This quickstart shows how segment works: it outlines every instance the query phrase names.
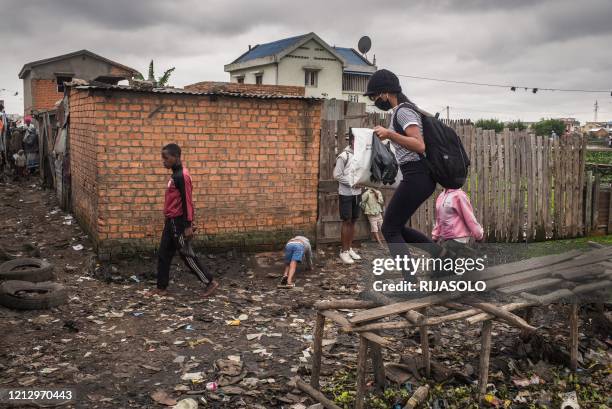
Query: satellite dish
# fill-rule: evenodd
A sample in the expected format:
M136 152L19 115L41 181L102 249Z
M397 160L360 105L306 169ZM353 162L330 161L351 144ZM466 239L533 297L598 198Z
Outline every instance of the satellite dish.
M359 39L358 43L358 47L359 51L363 54L365 54L370 50L371 46L371 40L368 36L364 36Z

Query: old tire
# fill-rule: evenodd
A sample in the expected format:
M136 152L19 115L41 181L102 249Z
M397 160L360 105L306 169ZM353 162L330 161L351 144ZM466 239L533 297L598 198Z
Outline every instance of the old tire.
M0 305L13 309L24 310L28 310L49 309L61 305L67 301L67 291L65 287L59 283L47 282L34 283L26 281L11 280L0 283Z
M41 282L53 280L53 266L45 260L33 258L18 258L6 262L0 265L0 280L14 280L34 282Z

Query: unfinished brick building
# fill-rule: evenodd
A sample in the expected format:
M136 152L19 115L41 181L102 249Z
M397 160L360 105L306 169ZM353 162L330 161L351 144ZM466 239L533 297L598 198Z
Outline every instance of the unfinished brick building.
M24 114L30 114L34 111L41 111L53 109L57 101L64 97L64 83L76 78L88 81L98 81L116 85L119 81L130 79L137 75L138 71L134 69L113 61L87 50L81 50L75 52L31 62L25 64L19 73L19 78L23 80Z
M197 227L196 243L209 247L269 248L282 242L295 233L314 234L317 216L317 182L319 154L321 101L294 95L240 93L223 91L200 92L177 89L139 90L121 86L85 86L72 86L69 93L70 109L69 137L72 181L72 208L80 223L88 230L100 253L114 257L137 250L150 250L157 246L163 223L163 195L169 175L161 164L160 151L163 144L175 142L182 146L184 162L192 174Z

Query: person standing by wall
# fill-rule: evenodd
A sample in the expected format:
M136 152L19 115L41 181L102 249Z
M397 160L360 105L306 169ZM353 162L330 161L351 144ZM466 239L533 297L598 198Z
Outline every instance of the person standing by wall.
M425 151L421 117L414 104L403 94L398 77L389 70L381 69L374 73L367 84L367 90L364 95L370 98L378 109L385 111L393 110L389 128L378 126L374 128L374 133L382 140L389 139L395 148L397 158L403 178L388 204L383 220L382 231L392 256L410 257L409 243L424 249L437 258L442 249L420 231L406 226L410 218L420 206L424 202L433 194L436 184L421 158ZM404 271L404 277L409 279L408 272ZM394 123L399 123L399 128L395 130Z
M39 163L39 145L38 134L37 130L35 126L32 122L32 117L27 115L24 119L26 129L23 140L23 144L26 156L27 162L27 168L28 174L32 174L38 169Z
M0 102L0 171L7 165L8 161L8 143L9 125L9 121L4 109L4 105Z
M366 215L370 224L371 232L375 240L382 246L383 246L381 231L383 220L383 211L384 199L382 194L379 190L369 187L368 187L362 196L361 202L361 206L365 215Z
M169 283L169 272L172 260L177 250L187 266L203 283L207 284L202 295L204 297L210 296L217 288L219 284L208 270L204 268L195 254L191 245L194 229L193 225L194 209L192 198L192 183L190 174L181 161L181 149L177 144L171 143L162 148L162 157L164 168L172 170L172 175L168 183L164 203L164 210L165 222L159 249L157 275L157 289L154 293L165 294Z
M355 230L355 224L360 214L360 204L362 189L355 187L351 187L348 173L350 160L353 156L353 145L354 139L353 135L349 131L348 144L344 150L337 156L333 175L339 184L338 190L339 198L339 211L342 222L341 231L341 238L342 248L339 257L344 264L352 264L361 258L352 248Z

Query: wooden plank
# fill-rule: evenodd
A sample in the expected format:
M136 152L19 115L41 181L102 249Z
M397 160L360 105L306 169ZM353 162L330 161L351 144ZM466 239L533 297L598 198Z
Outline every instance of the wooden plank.
M469 304L486 312L493 315L497 318L502 320L509 324L519 328L527 332L528 333L535 332L536 328L530 325L523 319L502 308L496 306L490 303L480 302L471 302L465 301Z
M537 195L536 218L536 240L541 241L546 239L546 227L544 215L545 211L544 210L546 205L545 192L544 167L544 140L543 136L536 136L537 162Z
M314 328L313 343L313 356L310 385L317 390L319 387L319 379L321 366L322 356L322 343L324 330L325 320L325 316L317 312L316 319Z
M480 219L480 215L478 212L477 203L478 199L477 178L477 164L476 149L476 145L475 128L471 124L468 128L470 144L470 158L471 162L470 171L470 179L469 192L470 198L476 212L476 217Z
M529 211L528 200L529 182L531 176L528 169L528 164L530 161L529 153L527 149L528 141L528 134L523 134L520 141L521 145L521 178L520 205L519 203L520 209L519 218L517 223L520 227L518 238L519 242L524 241L526 237L529 238Z
M554 278L546 278L542 279L519 284L507 286L496 290L504 294L512 294L519 293L525 291L533 291L537 289L545 288L559 284L564 281L564 279Z
M593 188L593 172L588 170L586 178L586 188L585 211L585 218L584 223L585 229L585 235L587 235L591 232L592 220L592 212L593 202L592 198Z
M481 322L489 320L495 319L494 315L487 313L481 313L480 310L477 310L477 313L470 317L465 320L471 325ZM538 304L532 301L525 301L521 302L514 303L508 304L499 307L507 311L512 311L530 307Z
M511 232L512 224L510 220L511 208L511 191L512 183L510 166L512 155L511 155L510 132L508 129L504 129L503 136L504 167L504 210L503 219L504 241L508 242L511 241Z
M596 173L594 179L593 191L592 206L593 210L592 221L591 231L595 233L598 229L599 211L600 189L601 188L600 183L600 173Z
M518 136L515 131L510 134L510 167L510 178L511 188L509 210L509 218L510 242L517 242L518 232L518 224L517 220L518 216L516 211L518 198L517 193L517 182L518 178L517 159L518 150L517 141Z
M483 322L481 333L481 346L479 368L479 381L478 385L479 389L479 399L483 399L486 394L488 379L489 363L491 348L492 321L491 320Z
M461 294L455 293L446 293L444 294L438 294L424 297L414 300L406 301L374 308L364 311L357 312L354 316L349 319L349 323L356 324L381 318L386 316L405 313L409 311L422 308L438 303L451 300Z
M490 267L480 272L474 272L469 276L471 280L482 280L495 278L533 269L541 268L541 267L558 264L574 258L585 253L578 250L574 250L566 252L552 255L536 257L532 258Z
M586 139L584 136L580 136L580 153L579 151L580 161L579 178L576 195L579 199L578 214L577 212L576 216L579 220L579 233L584 235L584 219L582 214L584 207L584 198L583 194L585 175L585 166L586 144Z
M543 167L544 191L543 200L544 204L543 209L543 218L545 225L546 238L552 237L552 224L550 218L551 210L552 186L550 166L551 162L550 157L550 139L546 137L543 137Z
M365 402L365 383L367 364L367 360L368 342L363 336L359 336L359 346L357 358L357 367L356 386L355 405L355 409L363 409Z
M612 234L612 189L611 189L608 196L608 216L607 229L606 233L608 234Z
M554 213L553 220L555 232L555 238L559 238L563 237L561 229L561 221L560 217L562 204L561 203L561 193L562 189L561 176L561 164L562 158L560 154L559 138L554 138L553 141L554 163Z
M349 321L341 314L337 311L333 310L325 310L320 312L324 317L329 319L337 324L341 327L343 331L347 332L351 332L351 325Z
M485 240L488 238L486 221L485 220L485 206L484 191L485 187L484 164L484 148L486 145L482 128L477 128L476 143L477 141L477 149L476 153L478 157L477 162L478 191L478 217L482 224L484 231L484 236Z
M534 228L535 224L535 213L536 193L535 184L537 183L536 179L535 170L536 153L534 148L535 142L535 136L531 133L526 140L527 164L527 175L526 173L527 191L527 240L531 241L535 236Z
M485 130L483 134L483 206L483 221L485 230L487 233L487 238L492 236L494 233L491 228L490 217L491 219L490 204L490 166L491 168L490 159L490 143L491 139L490 137L491 131Z
M314 307L319 310L336 309L357 309L370 308L380 305L375 302L371 301L350 299L337 299L335 300L327 300L319 301L314 304Z
M608 254L601 254L597 255L593 255L580 259L574 259L566 262L537 269L514 274L486 281L488 290L500 288L512 284L517 284L523 281L528 281L547 276L560 269L567 269L580 267L597 262L606 260L609 256ZM595 253L596 251L591 252Z

